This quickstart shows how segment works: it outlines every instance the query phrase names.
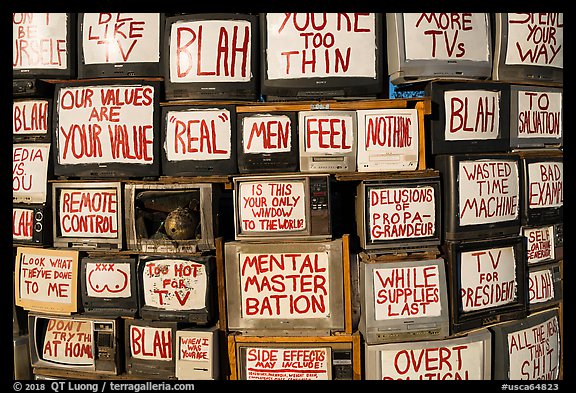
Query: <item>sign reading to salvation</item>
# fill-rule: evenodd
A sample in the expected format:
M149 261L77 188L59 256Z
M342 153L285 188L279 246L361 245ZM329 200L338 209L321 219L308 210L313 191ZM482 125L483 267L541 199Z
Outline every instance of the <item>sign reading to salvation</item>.
M246 380L328 380L332 376L329 369L331 353L329 348L264 348L252 347L246 349Z
M545 92L524 90L520 90L517 95L518 103L517 123L518 125L517 133L519 138L525 139L546 137L549 138L560 138L563 134L562 111L562 92Z

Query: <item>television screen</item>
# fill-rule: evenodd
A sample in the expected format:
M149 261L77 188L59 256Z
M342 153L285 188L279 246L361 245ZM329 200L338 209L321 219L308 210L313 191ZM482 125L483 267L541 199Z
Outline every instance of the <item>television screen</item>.
M122 341L123 337L122 322L121 318L102 318L98 317L90 318L82 316L65 317L37 314L28 314L31 363L34 368L72 371L81 373L81 375L100 374L109 376L118 375L122 372Z
M266 240L279 239L285 241L290 239L307 240L316 240L332 238L331 208L331 177L326 174L295 174L293 175L268 175L258 176L254 175L238 176L233 178L234 189L233 198L235 229L235 240Z
M161 174L167 176L197 176L230 175L237 173L236 143L236 111L234 105L227 105L215 104L213 105L174 105L162 106L161 135L161 151L162 159Z
M342 238L333 241L299 242L288 243L225 242L225 273L228 329L232 331L239 331L246 335L269 335L300 336L329 335L336 331L344 331L345 326L344 303L344 267Z
M44 204L13 204L12 215L13 243L44 245L51 245L52 241L52 235L51 231L52 225L51 206Z
M140 256L138 262L138 279L140 295L140 315L142 319L186 322L198 325L206 325L211 324L217 314L215 256L188 256L184 255L162 256Z
M257 173L299 172L298 114L294 111L263 111L255 113L237 113L237 153L238 169L240 174Z
M559 378L562 360L561 329L559 319L559 312L557 307L539 312L518 320L496 325L490 328L493 334L493 379L498 380L555 380Z
M357 172L365 172L396 171L417 169L419 163L420 135L417 109L377 109L373 110L356 110L357 124Z
M520 160L518 155L510 153L496 154L492 153L451 154L435 156L435 168L439 171L443 190L442 207L443 237L447 240L479 239L489 237L507 236L520 233L522 196L519 165Z
M51 143L13 143L13 203L44 204L49 200L47 194L48 183L47 180L52 177L53 169L50 155Z
M258 70L259 54L258 33L259 25L257 15L237 13L193 13L166 17L163 47L163 74L166 100L183 100L188 99L211 100L256 100L258 95Z
M365 380L491 380L492 366L491 346L492 342L489 330L482 329L465 335L442 340L407 342L374 345L364 344Z
M557 261L563 259L563 223L553 224L538 226L523 226L521 233L526 238L527 262L528 266L532 266L543 263L547 263Z
M522 225L538 225L559 223L563 221L563 177L564 173L563 160L563 152L559 150L551 150L548 152L537 152L523 151L520 157L521 178L521 221Z
M158 176L160 165L158 140L160 81L153 81L120 79L94 82L90 81L74 81L55 84L53 125L54 157L54 171L56 176L82 178L120 178Z
M41 78L48 79L73 79L76 75L76 13L12 13L13 29L12 42L13 52L13 79Z
M450 291L451 323L451 334L457 333L506 321L525 317L528 309L528 277L526 259L525 240L523 236L514 236L464 241L446 241L445 246L445 252L448 269L448 279Z
M412 83L437 79L454 79L469 80L476 79L480 80L490 78L492 69L492 50L490 17L488 13L386 13L386 25L388 73L391 83L396 84Z
M377 262L373 260L360 262L360 279L361 313L359 325L359 330L367 344L375 344L430 339L434 340L448 337L450 331L448 299L448 291L444 259L439 259L388 261Z
M220 340L218 327L210 327L206 328L187 328L176 331L176 357L175 374L177 379L182 380L218 380L223 372L220 371L220 360L219 353L220 347L219 340Z
M366 250L388 250L419 251L433 249L437 251L441 237L441 198L440 179L437 171L418 171L392 175L372 180L363 180L358 184L356 192L356 227L361 247Z
M161 50L162 37L164 26L164 15L159 13L78 13L78 79L90 78L127 77L161 77Z
M122 183L118 182L54 182L52 186L53 230L53 242L55 247L68 248L72 247L79 250L101 251L122 250L124 240L123 236Z
M79 311L77 286L78 280L78 266L79 252L75 250L67 250L47 249L35 247L17 247L15 266L15 304L29 311L68 315Z
M559 262L536 266L530 266L528 269L528 301L529 313L546 308L559 305L563 299L563 260Z
M561 148L563 144L563 89L551 87L518 85L510 85L510 145L511 149L542 148Z
M212 250L216 249L215 240L219 233L218 212L220 189L217 184L209 183L187 183L138 182L125 184L125 225L127 249L147 253L193 253Z
M110 255L97 256L92 255L82 257L80 261L80 287L84 314L135 317L138 312L138 293L136 267L136 259L130 256Z
M299 111L299 136L300 158L300 172L312 173L324 172L328 173L345 172L356 172L357 136L357 120L355 111L321 110Z
M509 126L510 110L510 91L504 84L492 82L456 82L432 81L426 85L426 93L431 97L432 113L428 118L429 130L428 134L429 150L431 154L445 154L495 152L508 152L510 148L510 130Z
M494 34L494 49L492 79L508 82L526 82L563 83L563 13L493 13Z
M52 114L52 99L46 98L17 98L13 100L13 116L12 121L13 127L13 142L50 142L51 138Z

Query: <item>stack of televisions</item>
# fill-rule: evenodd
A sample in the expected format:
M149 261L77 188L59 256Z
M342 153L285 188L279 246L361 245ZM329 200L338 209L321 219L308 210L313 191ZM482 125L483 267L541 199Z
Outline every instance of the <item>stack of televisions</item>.
M561 379L563 174L562 127L563 14L397 14L333 13L321 14L136 14L14 14L13 174L14 313L15 379L37 378L236 379Z

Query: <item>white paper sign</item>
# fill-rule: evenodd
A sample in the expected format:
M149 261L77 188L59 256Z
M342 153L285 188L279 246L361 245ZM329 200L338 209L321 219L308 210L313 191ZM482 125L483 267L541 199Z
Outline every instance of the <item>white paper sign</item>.
M407 60L418 60L427 59L450 60L489 61L489 41L491 34L488 28L488 14L482 13L404 13L404 41Z
M160 19L158 13L85 13L83 20L83 31L82 40L84 60L84 64L151 62L158 62L160 55Z
M460 277L461 287L462 309L466 312L494 307L505 304L512 303L517 297L516 268L514 256L514 247L506 247L467 252L462 252Z
M445 118L445 138L447 141L470 140L493 140L498 138L500 131L499 127L500 117L500 93L495 91L473 90L456 90L444 92Z
M527 261L529 265L538 263L543 261L554 260L555 258L554 235L554 230L553 226L545 226L547 227L529 228L524 228L523 233L527 240Z
M246 349L246 380L326 380L330 379L331 355L329 348L268 348L250 347Z
M304 133L304 148L307 153L334 154L349 153L353 151L354 145L354 125L352 116L344 115L332 115L328 114L314 115L313 114L304 117L303 129L298 130Z
M179 336L178 349L179 353L179 357L178 359L186 361L193 361L207 363L211 361L212 355L212 339L201 334L188 333L185 335Z
M89 321L49 318L43 346L38 350L42 353L42 358L53 362L80 366L93 365L95 362L94 345L93 328L93 323Z
M20 201L28 203L46 203L46 198L50 147L51 143L18 143L13 145L13 201L18 202Z
M358 128L358 147L357 156L359 162L369 162L371 156L376 154L389 155L418 155L419 147L418 124L417 109L380 109L376 110L357 110Z
M459 165L458 178L459 196L459 217L461 226L508 221L516 219L519 213L519 179L517 162L496 159L492 160L461 161Z
M137 359L165 361L172 361L173 355L172 340L174 339L171 328L160 328L132 325L129 328L129 338L130 351L133 357Z
M536 209L558 207L563 206L563 162L540 162L528 164L528 177L529 181L527 185L528 199L529 209Z
M529 304L536 304L546 302L554 299L555 294L554 289L553 275L551 269L541 270L533 271L529 273L528 291L529 297Z
M376 78L376 29L375 14L371 13L266 13L267 29L267 41L263 52L266 54L267 64L266 72L269 80L283 79L333 77L363 77Z
M88 263L86 265L85 277L87 293L89 297L100 298L129 298L131 295L131 286L130 265L127 263L102 262Z
M117 190L115 189L62 189L58 201L59 220L58 222L61 235L65 237L83 237L90 238L94 237L107 238L118 238L118 208L119 210Z
M257 115L243 118L242 125L242 144L244 152L248 154L271 153L279 153L291 151L292 142L291 137L291 129L292 125L289 117L285 115Z
M13 241L21 241L32 240L34 227L34 210L32 209L13 208L12 224L13 234Z
M48 110L49 106L47 100L27 100L23 101L13 101L13 135L46 134L48 133Z
M518 126L517 133L519 138L539 138L543 137L552 138L559 138L563 135L562 112L562 93L558 92L543 92L522 90L518 92Z

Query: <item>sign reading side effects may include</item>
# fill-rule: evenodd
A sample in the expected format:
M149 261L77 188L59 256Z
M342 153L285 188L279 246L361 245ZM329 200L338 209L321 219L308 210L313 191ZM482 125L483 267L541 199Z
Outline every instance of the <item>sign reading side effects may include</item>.
M246 380L326 380L330 379L331 375L329 368L330 364L329 360L331 355L329 348L264 348L252 347L246 349Z

